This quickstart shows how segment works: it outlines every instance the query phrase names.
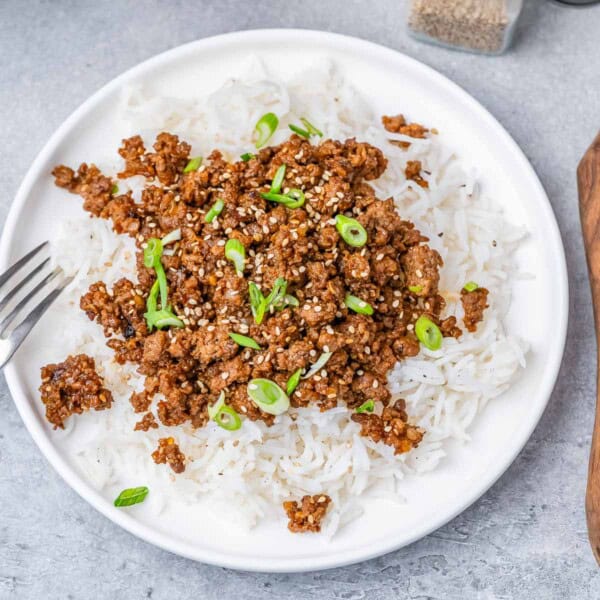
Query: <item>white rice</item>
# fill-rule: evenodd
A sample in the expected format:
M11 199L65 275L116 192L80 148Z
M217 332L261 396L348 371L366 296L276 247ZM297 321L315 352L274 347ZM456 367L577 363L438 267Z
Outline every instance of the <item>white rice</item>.
M193 155L205 155L217 147L231 160L252 149L251 136L255 121L267 111L278 113L282 124L270 143L280 143L288 137L287 123L299 123L299 116L308 116L329 137L342 140L352 136L382 148L390 163L383 177L373 184L380 198L393 197L403 217L412 220L444 258L440 288L448 303L447 314L463 317L458 292L471 279L490 289L490 306L476 334L465 332L459 341L446 338L440 351L422 350L418 356L399 363L388 378L393 395L405 398L410 419L427 431L417 450L395 457L391 448L358 435L359 429L343 406L323 413L313 408L294 410L277 418L272 428L246 419L238 432L226 432L213 423L196 431L187 426L139 432L131 431L138 418L127 400L133 390L141 389L143 379L129 366L116 365L99 327L88 320L77 307L79 298L91 283L101 278L109 285L121 277L135 278L132 240L113 233L108 222L83 216L75 222L64 223L53 245L53 262L77 276L53 310L53 318L64 325L64 346L49 358L60 361L68 353L86 352L94 357L116 400L111 410L69 418L66 431L55 433L74 449L77 465L94 486L110 496L121 488L145 484L152 489L146 505L158 512L167 504L203 501L203 507L216 507L215 516L224 515L245 527L252 527L266 515L283 515L280 502L307 494L328 493L334 501L323 532L327 536L369 504L363 499L376 495L402 502L402 480L435 468L445 456L448 440L469 441L468 429L487 402L506 390L525 360L525 343L504 331L502 320L510 303L510 282L517 276L512 255L525 232L508 224L449 149L434 135L423 141L385 132L369 105L341 77L331 65L321 66L285 82L275 79L255 59L244 69L244 79L231 81L206 98L178 99L150 95L142 89L129 89L123 99L123 114L134 133L141 132L149 145L158 131L171 130L193 144ZM174 477L165 465L155 466L150 456L159 438L169 434L176 438L189 461L184 474ZM421 160L429 182L429 190L409 184L403 172L408 160ZM133 189L137 198L144 182L132 180L119 186ZM389 143L389 139L411 141L407 151ZM99 162L116 172L116 162Z

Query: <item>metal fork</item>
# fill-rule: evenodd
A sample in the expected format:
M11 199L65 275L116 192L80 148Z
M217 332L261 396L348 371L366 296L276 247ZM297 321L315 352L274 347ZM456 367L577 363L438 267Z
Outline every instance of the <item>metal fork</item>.
M22 298L14 305L6 315L2 315L10 302L50 261L49 257L26 273L13 287L4 293L7 282L16 274L27 265L48 245L47 240L35 248L0 275L0 369L4 367L41 317L68 284L72 281L73 277L66 277L32 308L30 312L8 333L9 328L16 320L20 313L35 296L50 285L62 272L59 266L45 276Z

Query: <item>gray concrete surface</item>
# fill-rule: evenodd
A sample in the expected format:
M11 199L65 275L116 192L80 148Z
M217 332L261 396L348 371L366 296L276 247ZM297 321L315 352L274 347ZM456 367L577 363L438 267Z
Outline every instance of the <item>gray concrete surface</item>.
M488 58L448 51L416 43L404 34L401 16L402 0L221 1L55 1L1 0L0 11L0 218L3 222L20 181L46 139L75 107L111 78L144 59L185 42L227 31L265 27L303 27L341 32L385 44L429 64L459 83L491 110L521 145L540 175L558 218L568 256L571 292L571 326L561 376L544 417L524 451L497 484L480 501L442 529L405 549L365 563L329 571L296 575L243 574L202 565L169 554L134 538L91 509L48 466L20 421L3 380L0 391L0 598L37 599L239 598L440 599L600 599L600 574L588 550L583 502L594 401L594 351L592 315L579 228L574 175L577 161L600 127L600 65L599 56L600 6L584 9L564 8L543 0L527 0L514 49L501 58Z

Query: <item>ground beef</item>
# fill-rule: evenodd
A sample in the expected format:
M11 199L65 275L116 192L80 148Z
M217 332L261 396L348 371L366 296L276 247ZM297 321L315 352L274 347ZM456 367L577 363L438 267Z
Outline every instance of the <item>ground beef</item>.
M42 382L40 388L41 398L46 407L46 418L56 428L64 428L64 422L72 413L80 414L90 409L101 410L110 408L113 400L111 392L103 387L103 381L96 371L94 359L84 354L69 356L64 362L57 364L50 364L41 368L41 376Z
M438 252L425 245L413 246L402 256L401 261L402 266L405 276L407 286L411 292L419 296L424 297L432 296L437 294L439 281L439 268L442 266L443 262Z
M401 114L394 116L382 116L382 123L385 129L390 132L402 134L407 136L420 139L425 138L429 130L422 125L417 123L407 123L405 117ZM394 143L403 148L407 148L411 145L409 142L399 141Z
M414 181L420 186L424 188L428 188L430 183L421 176L422 166L421 161L417 160L415 161L408 161L405 168L405 175L407 179Z
M283 503L283 506L289 519L288 528L292 533L319 532L321 529L321 523L326 513L331 501L330 497L324 494L320 494L312 496L307 495L302 498L300 503L296 501L288 501Z
M168 464L175 473L182 473L185 469L185 455L180 450L178 445L172 437L159 439L159 444L157 449L152 454L152 458L156 464Z
M422 439L424 432L418 427L408 424L408 416L405 409L405 400L397 400L394 405L385 407L381 415L362 413L353 415L351 419L360 424L362 436L369 437L376 442L382 442L394 448L394 454L407 452L418 445Z
M147 431L152 428L153 429L157 429L159 426L155 419L153 413L149 412L144 415L144 417L140 421L135 424L134 430L137 431L141 430L142 431Z
M487 300L489 292L486 288L479 287L472 291L467 291L464 287L461 291L461 300L464 311L464 316L463 321L468 331L475 332L477 328L477 324L483 320L484 309L488 308Z
M141 175L148 179L138 204L126 195L111 195L111 180L84 163L76 173L68 167L55 168L56 184L84 197L84 207L94 215L112 220L114 231L132 236L136 245L137 283L122 278L110 289L102 282L94 283L81 300L81 308L102 327L118 363L132 362L146 379L143 391L132 394L131 402L136 412L147 412L156 393L162 394L156 413L161 424L173 426L188 422L198 428L208 421L207 407L224 391L228 405L247 418L271 424L275 418L259 409L247 396L248 381L258 377L271 379L283 387L297 369L309 370L323 352L333 353L327 365L312 377L301 381L291 399L293 407L315 405L327 411L342 397L351 409L372 398L384 405L384 417L362 416L363 434L379 438L402 452L418 444L421 434L405 422L403 409L392 407L386 377L395 362L420 351L413 325L423 313L440 325L445 336L461 335L455 321L441 318L445 303L438 291L441 258L411 222L401 219L391 199L379 200L368 182L383 175L387 162L380 149L353 139L344 142L328 140L316 145L296 135L280 145L261 149L250 161L228 162L217 150L211 153L197 170L185 173L190 146L172 134L160 133L150 153L138 135L124 141L119 152L126 164L119 177ZM182 236L162 258L168 285L168 302L185 327L150 332L145 321L146 301L156 275L143 265L143 249L149 239L162 237L178 228ZM266 297L278 279L284 278L295 305L270 307L260 325L254 322L247 283L253 281ZM262 198L281 164L287 165L282 189L299 188L306 194L305 206L293 210ZM368 233L368 243L360 249L348 245L337 232L334 217L342 213L357 219ZM428 130L399 116L383 118L385 126L390 130L422 138ZM242 276L225 256L225 243L233 237L242 242L247 253ZM345 304L346 295L353 294L373 307L373 315L354 314ZM252 337L261 349L242 348L229 337L233 332ZM219 198L225 206L215 221L207 224L204 217ZM413 180L422 167L416 164L406 165ZM143 417L140 429L150 422Z

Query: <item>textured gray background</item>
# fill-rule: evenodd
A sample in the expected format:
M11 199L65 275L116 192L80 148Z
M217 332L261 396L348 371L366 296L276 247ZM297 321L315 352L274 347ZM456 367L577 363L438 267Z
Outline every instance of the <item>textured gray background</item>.
M554 206L566 247L570 273L571 317L567 349L560 380L539 426L519 458L487 495L447 526L410 547L366 563L324 572L298 575L265 575L234 572L198 564L169 554L134 538L91 509L53 473L24 429L2 379L0 385L0 598L64 599L221 598L461 599L554 598L577 599L600 598L600 577L587 546L583 501L594 401L594 348L591 310L576 205L575 169L578 159L600 127L600 67L599 56L600 6L584 9L563 8L543 0L527 0L514 49L500 58L478 57L422 45L408 38L402 29L402 0L312 0L276 2L241 0L157 2L135 1L106 2L0 0L0 219L2 223L23 175L45 141L69 113L102 85L126 69L159 52L198 38L234 30L265 27L299 27L336 31L379 42L422 60L456 81L488 107L517 140L537 170Z

